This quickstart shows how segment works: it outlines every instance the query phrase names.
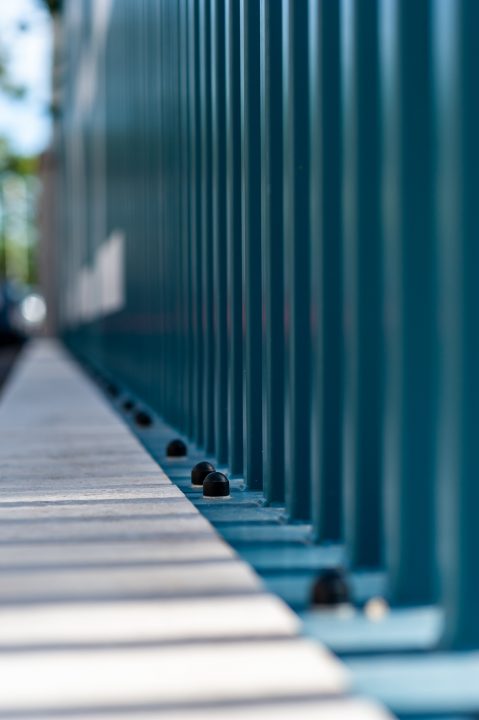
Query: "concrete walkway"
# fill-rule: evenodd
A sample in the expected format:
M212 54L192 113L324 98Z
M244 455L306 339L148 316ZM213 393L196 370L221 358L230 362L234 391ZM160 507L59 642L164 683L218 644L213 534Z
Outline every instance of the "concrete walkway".
M29 346L9 379L0 404L0 718L164 718L272 719L379 720L388 716L377 706L351 695L347 671L326 650L299 636L298 619L277 599L266 592L251 568L242 562L155 463L90 382L55 343L38 342Z

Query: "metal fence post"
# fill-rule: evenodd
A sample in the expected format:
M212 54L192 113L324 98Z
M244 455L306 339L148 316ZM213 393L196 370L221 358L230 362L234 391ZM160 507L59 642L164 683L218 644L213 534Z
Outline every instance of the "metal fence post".
M240 8L237 0L225 0L226 108L226 165L227 237L227 317L229 369L228 374L228 463L232 475L240 475L243 470L243 372L242 291L242 260L241 247L242 227L241 204L241 107L240 74Z
M435 601L437 570L434 527L435 511L434 440L436 372L435 313L435 263L432 220L432 172L430 25L429 3L418 3L413 0L385 0L381 6L381 53L384 142L383 163L383 219L386 359L385 370L384 421L385 553L392 602L409 604Z
M261 0L261 161L262 183L262 277L263 389L263 477L265 498L270 502L284 502L284 385L283 270L283 182L282 63L282 4L276 0Z
M309 78L310 112L309 128L310 138L310 251L311 303L310 316L312 339L311 431L312 515L316 539L320 541L339 541L342 528L342 455L341 432L342 372L342 320L341 185L341 132L339 3L326 0L309 0Z
M193 379L194 401L194 439L198 445L202 445L204 441L203 388L204 339L202 329L202 303L203 299L202 286L202 213L201 194L202 172L201 131L199 65L200 67L199 42L199 3L195 0L190 0L189 5L190 77L190 120L191 174L192 227L193 231L192 272L192 302L194 314L193 320L194 334L194 372Z
M261 399L262 395L261 290L261 159L260 136L260 43L259 0L240 0L241 84L241 108L242 130L241 138L242 158L242 232L243 278L244 366L244 474L247 485L252 489L262 488L262 412Z
M344 477L344 531L348 553L353 566L376 566L381 560L382 529L381 524L381 425L382 415L381 398L383 365L381 272L379 147L378 46L378 0L341 0L341 41L343 120L343 180L344 354L343 447Z
M444 645L457 648L479 648L479 576L477 572L477 549L479 545L479 524L477 520L479 501L479 455L478 432L479 406L479 336L477 326L479 307L479 285L477 275L479 264L479 215L477 211L477 189L479 185L479 88L477 81L479 6L474 0L434 0L434 62L436 77L435 115L437 123L438 151L438 191L437 202L438 224L439 280L440 379L438 444L439 512L438 542L440 551L441 587L445 610Z
M193 353L192 318L193 309L192 300L192 235L190 167L191 152L189 126L190 106L190 57L188 11L188 0L179 0L179 19L181 67L180 93L181 113L181 129L182 159L180 179L181 211L183 215L182 234L182 250L183 254L182 283L184 295L184 307L182 319L182 335L184 339L183 349L184 353L184 386L183 397L184 407L183 430L191 439L193 427L192 379L194 358Z
M309 309L309 198L308 193L309 171L307 0L283 0L283 78L284 232L285 364L285 465L286 509L291 519L306 520L310 517L311 505L310 460L310 370L311 356Z
M199 28L200 98L202 161L201 186L202 204L202 327L204 357L203 364L203 404L204 446L206 453L214 453L215 447L215 336L213 322L213 292L214 282L213 278L212 193L212 140L211 77L212 73L211 58L211 0L199 0L200 24Z
M211 11L211 41L212 107L212 138L213 228L213 276L214 298L215 382L214 402L215 406L215 453L219 464L227 463L228 453L227 402L228 384L227 292L226 199L225 193L226 175L226 128L225 71L225 0L212 0Z

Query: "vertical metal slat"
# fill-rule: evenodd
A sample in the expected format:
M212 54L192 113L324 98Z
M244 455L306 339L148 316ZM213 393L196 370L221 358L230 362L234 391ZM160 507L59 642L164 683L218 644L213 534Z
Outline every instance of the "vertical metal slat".
M428 4L405 0L388 0L381 5L381 53L384 143L383 164L383 192L386 347L384 413L385 553L389 576L390 598L395 603L411 604L435 602L436 598L436 556L434 526L436 500L434 466L434 436L437 345L435 341L435 256L433 252L431 134L430 12Z
M262 305L263 415L263 483L266 500L270 502L284 502L284 397L283 374L284 369L283 288L283 216L281 211L283 199L282 74L282 5L275 0L261 0L261 137L262 207Z
M342 443L341 420L342 386L342 304L341 141L340 52L339 3L325 0L309 0L309 46L310 134L310 250L312 359L311 378L311 436L312 514L315 536L318 541L339 541L342 531Z
M215 357L214 361L215 377L214 401L215 409L215 455L220 464L226 463L228 458L227 398L228 390L228 352L227 317L226 217L226 198L225 194L226 172L226 124L225 115L226 111L225 88L225 0L211 0L211 48L212 102L212 130L213 144L212 149L213 221L212 235L213 247L214 343Z
M479 577L477 571L477 548L479 544L479 524L476 517L479 500L479 446L477 440L479 409L479 336L477 329L479 306L479 285L476 277L479 264L479 215L477 211L477 188L479 184L479 88L477 82L477 29L479 21L479 5L472 0L434 0L434 64L437 78L435 108L439 152L437 210L438 216L440 369L438 453L439 499L439 524L437 537L441 564L441 587L445 613L443 645L458 649L477 648L479 644Z
M291 519L306 520L310 518L311 505L309 416L310 412L310 375L311 353L309 311L309 205L308 182L309 178L308 87L307 0L283 0L283 98L284 186L284 281L285 303L285 460L286 508Z
M381 449L383 342L381 287L380 195L379 163L378 44L378 0L341 0L341 34L343 106L343 179L344 355L343 447L344 469L344 529L347 549L352 566L375 567L381 560L381 516L382 512Z
M242 151L242 240L243 262L244 364L244 475L248 487L256 489L262 487L262 427L261 386L262 372L261 349L261 179L260 146L260 98L259 5L257 0L241 0L240 32L241 36L241 107L242 129L241 145Z
M240 475L243 470L243 369L242 304L242 276L241 243L242 229L241 206L241 121L240 82L240 24L239 3L235 0L225 0L226 102L226 189L227 211L227 279L228 283L227 312L228 346L228 463L232 475Z
M210 18L211 0L200 0L199 5L200 23L199 27L200 99L201 134L201 155L202 159L201 174L202 231L202 327L204 360L203 365L203 417L204 433L203 442L206 453L215 453L215 405L214 401L215 385L215 342L213 320L213 248L212 225L212 154L211 79L212 70L211 63L211 22Z

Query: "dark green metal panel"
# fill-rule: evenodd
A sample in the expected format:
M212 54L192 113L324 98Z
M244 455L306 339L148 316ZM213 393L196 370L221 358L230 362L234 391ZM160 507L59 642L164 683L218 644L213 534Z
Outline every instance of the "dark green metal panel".
M282 4L276 0L261 0L260 12L261 44L261 114L262 228L262 292L263 424L263 480L265 497L270 502L284 502L284 398L283 375L284 371L283 280L283 162L282 79Z
M286 508L291 519L309 519L311 512L310 450L310 381L311 349L309 311L309 261L308 250L309 228L309 164L308 95L307 0L283 0L283 137L284 171L283 177L284 229L285 374L285 462Z
M378 57L378 0L341 0L341 46L343 114L343 192L344 368L343 391L344 532L351 563L356 566L377 566L381 559L382 528L381 523L381 443L383 347L381 254L379 153L380 145Z
M340 33L339 21L340 3L324 0L310 0L309 6L310 177L310 276L311 280L310 317L312 338L311 399L311 448L312 514L317 541L340 540L342 528L342 439L341 426L342 383L342 279L341 160Z

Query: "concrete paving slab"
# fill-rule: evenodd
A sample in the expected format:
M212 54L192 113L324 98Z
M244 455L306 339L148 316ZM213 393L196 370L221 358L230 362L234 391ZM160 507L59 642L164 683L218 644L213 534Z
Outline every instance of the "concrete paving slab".
M6 386L0 409L0 717L22 718L165 717L180 720L210 718L281 718L337 720L377 720L388 716L379 706L349 696L350 680L345 667L322 646L299 636L299 620L280 600L266 592L257 575L218 534L147 453L83 373L56 343L38 342L28 347Z

